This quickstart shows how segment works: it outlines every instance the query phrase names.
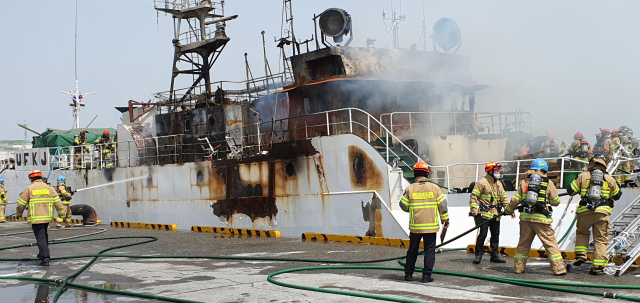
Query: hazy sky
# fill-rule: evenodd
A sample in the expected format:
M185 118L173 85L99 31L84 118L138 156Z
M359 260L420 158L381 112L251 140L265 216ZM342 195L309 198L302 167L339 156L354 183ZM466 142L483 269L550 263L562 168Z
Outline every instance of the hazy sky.
M491 88L478 93L476 110L489 112L522 110L531 112L535 120L568 141L576 131L582 131L591 140L600 127L615 128L625 124L640 133L640 124L635 120L640 99L640 17L640 1L486 1L424 0L425 16L429 36L433 22L443 17L453 18L461 29L463 45L458 54L470 57L473 76L479 84L489 84ZM121 114L113 108L126 105L128 100L148 101L152 93L169 90L172 59L172 19L162 14L158 17L151 0L128 0L94 1L80 0L79 4L78 67L81 92L98 92L85 98L87 106L81 113L81 126L87 125L95 115L100 115L91 127L113 127L120 122ZM48 128L69 129L72 125L70 99L57 91L74 88L74 20L75 0L37 1L4 1L0 15L0 84L2 111L0 118L0 139L23 139L23 133L16 123L41 121L32 125L38 132ZM239 19L228 22L227 33L231 40L211 72L214 80L245 80L244 53L248 53L254 76L263 76L262 48L260 32L265 29L271 70L278 71L278 54L273 37L280 37L282 0L226 0L226 15L239 14ZM364 46L367 38L377 39L376 47L392 46L381 16L383 7L389 16L391 8L390 0L311 1L293 0L293 10L296 36L300 39L310 38L313 33L312 16L330 7L340 7L352 14L355 39L351 46ZM400 43L403 48L418 42L423 20L422 0L404 0L401 13L407 17L400 25ZM395 0L395 10L399 9L400 0Z

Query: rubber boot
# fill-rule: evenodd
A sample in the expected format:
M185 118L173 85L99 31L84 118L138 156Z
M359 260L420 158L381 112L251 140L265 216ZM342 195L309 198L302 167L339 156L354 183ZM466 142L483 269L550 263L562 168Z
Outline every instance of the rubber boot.
M605 275L604 268L603 266L595 266L593 267L592 267L589 273L591 275Z
M0 220L0 223L7 223L7 221L3 219L4 220Z
M435 281L433 280L435 279L430 276L423 275L422 279L421 280L422 283L429 283Z
M506 260L502 258L501 259L499 255L496 251L496 253L492 253L490 260L490 262L495 263L506 263Z
M406 274L405 275L404 280L407 281L413 281L412 275Z
M587 261L586 256L579 255L578 257L577 255L572 265L575 266L580 266L585 262Z
M39 266L49 266L50 259L49 258L46 258L42 259L41 263L39 263Z
M482 259L483 254L477 254L476 253L475 258L472 263L475 264L480 264Z

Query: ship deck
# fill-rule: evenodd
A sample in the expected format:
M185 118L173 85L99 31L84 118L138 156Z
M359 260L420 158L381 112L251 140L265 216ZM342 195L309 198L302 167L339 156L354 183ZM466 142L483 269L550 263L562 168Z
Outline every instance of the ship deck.
M578 295L434 273L435 283L403 282L403 271L331 269L331 264L301 262L250 261L199 259L141 259L102 257L74 281L79 284L205 302L372 302L376 300L286 288L267 282L269 273L291 268L309 266L327 266L327 270L307 271L283 274L275 278L279 281L307 286L357 292L430 302L514 302L602 302L602 297ZM244 237L183 231L170 231L135 229L119 229L105 226L56 230L52 223L49 235L51 240L94 232L99 228L106 228L105 232L83 238L138 236L150 236L159 238L154 242L115 250L107 253L129 255L220 256L257 257L346 260L378 259L404 255L406 250L401 248L369 245L307 242L297 238ZM588 275L589 265L583 265L564 277L553 277L546 260L530 260L525 275L512 274L513 258L509 258L506 264L489 264L487 256L481 265L471 265L472 256L463 251L438 253L435 269L440 270L521 279L604 284L640 285L640 269L633 268L621 277ZM52 261L49 268L37 266L37 261L0 261L0 276L10 275L56 279L68 276L90 261L90 258ZM7 302L33 302L39 293L48 292L51 301L57 286L14 280L0 280L0 297ZM142 241L140 239L119 239L111 240L50 245L52 257L92 254L109 247ZM0 246L4 247L35 242L30 227L26 222L13 222L0 225ZM137 302L161 302L110 294L97 294L69 288L59 302ZM0 251L0 258L33 258L37 252L36 246ZM619 294L637 296L639 290L622 290L582 288L594 292L614 291ZM399 267L396 260L362 265ZM17 232L28 232L22 234L6 236ZM414 279L421 276L416 272ZM418 266L423 263L419 257Z

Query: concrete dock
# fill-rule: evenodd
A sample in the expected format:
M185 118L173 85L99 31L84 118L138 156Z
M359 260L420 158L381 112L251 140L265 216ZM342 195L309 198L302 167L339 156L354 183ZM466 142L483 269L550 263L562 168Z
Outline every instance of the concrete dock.
M601 302L613 299L537 289L475 279L435 274L435 282L426 284L418 282L421 273L414 274L415 282L404 282L402 271L378 270L332 270L330 266L343 265L302 262L246 261L199 259L139 259L102 257L76 279L75 283L108 289L121 290L205 302L372 302L376 300L286 288L267 282L267 276L275 271L299 267L325 265L328 270L308 271L283 274L274 279L293 284L432 302ZM404 255L407 251L401 248L358 244L327 243L303 241L299 238L244 237L197 232L114 228L103 225L91 228L81 227L57 230L52 223L49 234L50 240L98 232L105 228L104 232L78 239L129 236L151 236L159 238L155 242L113 250L106 254L139 255L266 257L335 260L351 260L378 259ZM640 285L640 269L633 268L621 277L587 275L590 265L580 266L567 276L553 277L546 260L530 260L525 274L517 275L512 272L513 257L505 264L488 263L488 255L481 265L471 265L472 256L463 251L438 253L435 269L440 270L522 279L587 283ZM52 260L50 267L39 267L36 261L0 261L0 276L23 276L62 280L90 261L90 257L82 259ZM58 286L15 280L0 280L0 296L2 302L51 302ZM142 241L139 238L110 240L50 245L52 257L93 254L110 247ZM30 226L24 222L0 223L0 247L4 247L35 242ZM69 288L59 302L155 302L151 300L112 294L93 293ZM38 253L35 246L0 251L0 258L33 258ZM640 291L587 288L581 290L601 292L610 291L629 296L640 296ZM396 261L362 264L367 265L399 267ZM419 257L418 266L423 263Z

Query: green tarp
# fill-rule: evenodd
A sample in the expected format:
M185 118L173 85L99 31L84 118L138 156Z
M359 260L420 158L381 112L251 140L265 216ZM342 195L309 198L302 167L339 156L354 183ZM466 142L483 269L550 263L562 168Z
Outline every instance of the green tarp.
M81 129L64 130L48 129L40 136L34 136L34 148L43 147L73 146L74 136L78 136ZM103 128L89 128L85 129L86 133L87 143L92 144L100 137L105 129ZM106 128L110 133L110 137L115 138L116 130L112 128Z

